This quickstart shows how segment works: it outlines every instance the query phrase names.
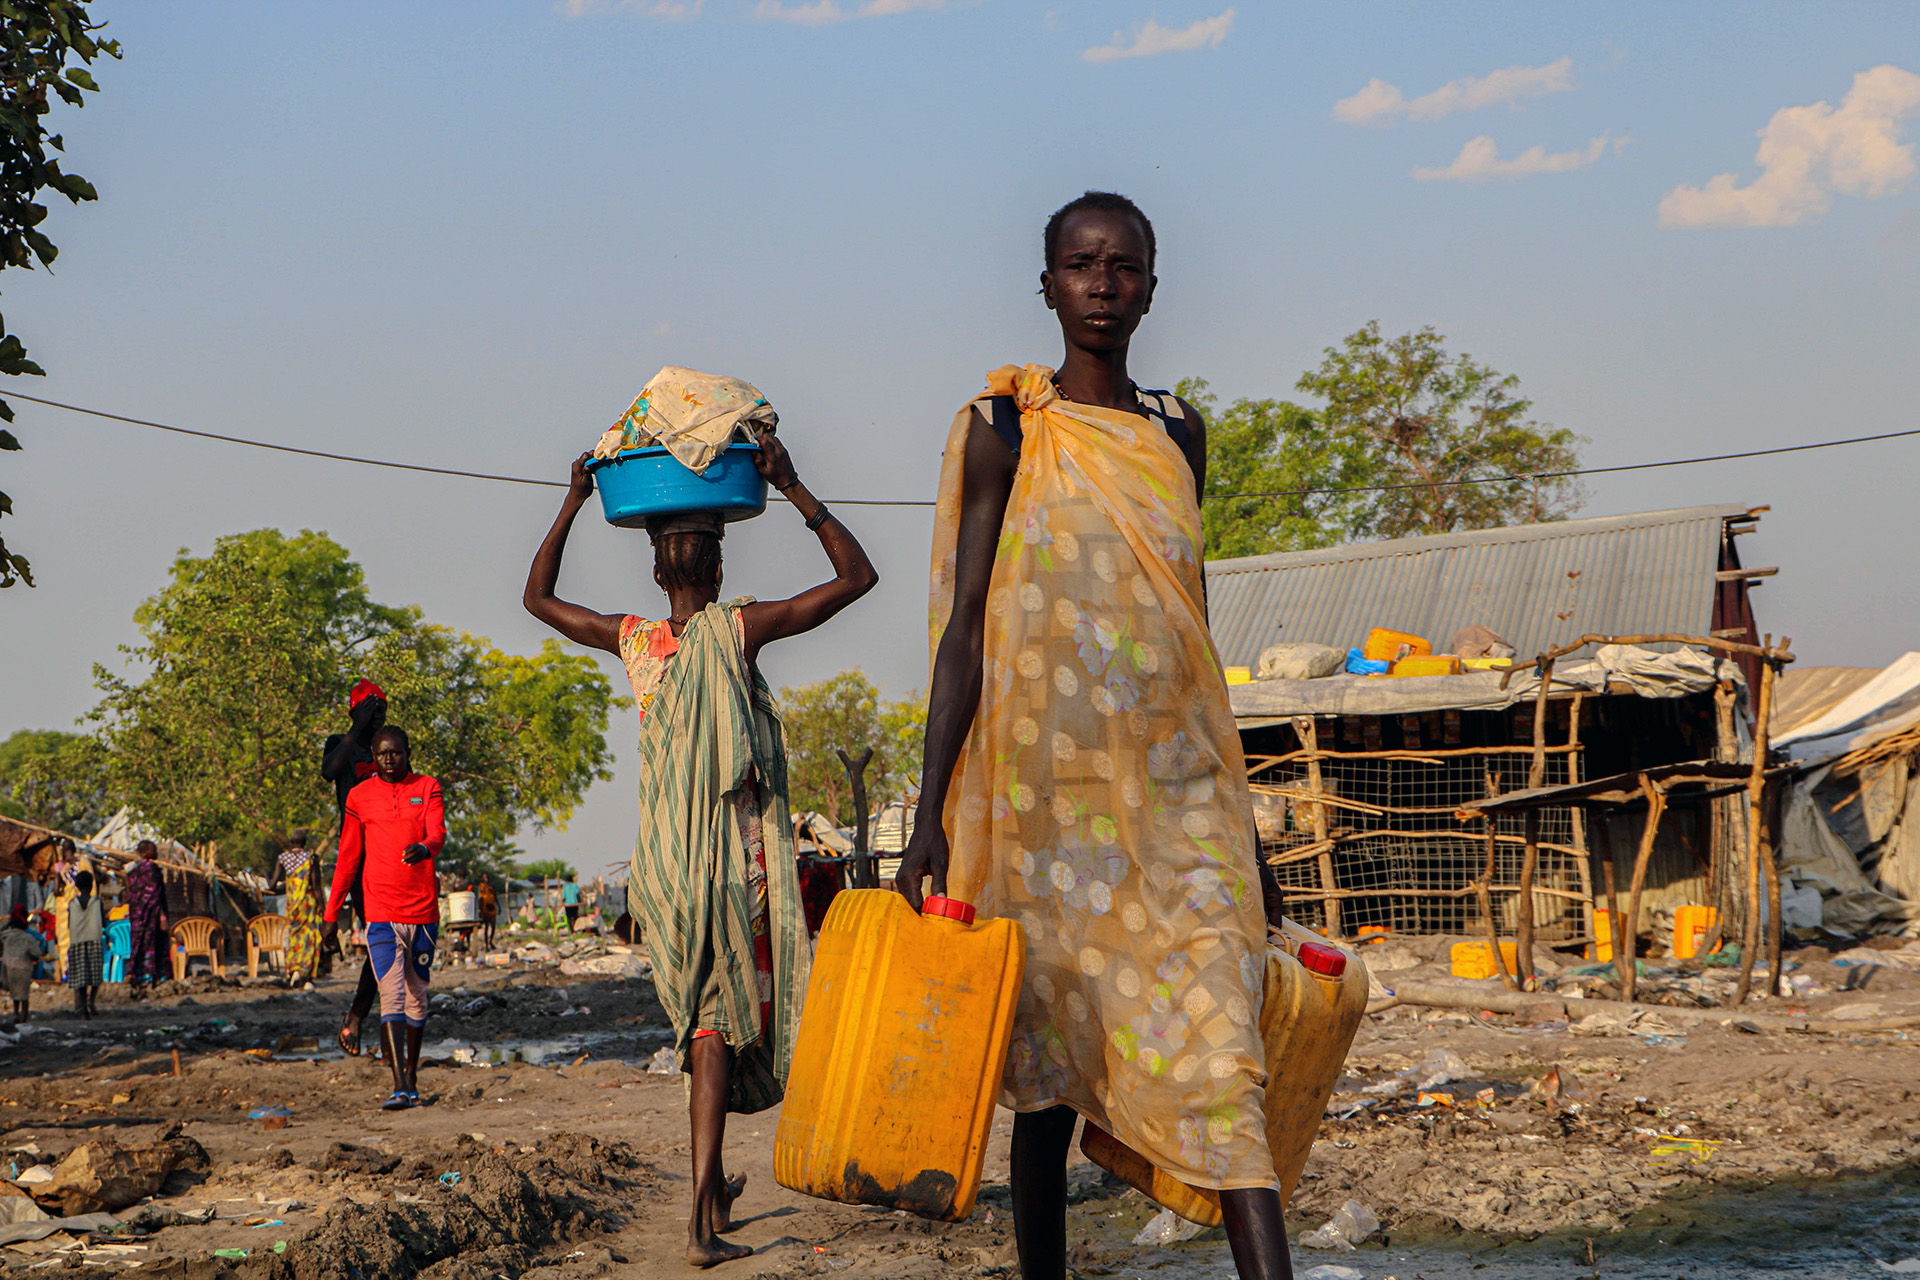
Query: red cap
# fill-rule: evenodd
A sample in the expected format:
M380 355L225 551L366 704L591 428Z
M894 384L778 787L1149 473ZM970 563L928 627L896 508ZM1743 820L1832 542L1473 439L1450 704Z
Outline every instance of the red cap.
M386 701L386 696L380 686L369 679L363 678L352 687L349 696L349 703L350 709L357 706L360 702L369 697L374 697Z
M963 900L935 895L923 899L922 915L950 918L964 925L970 925L975 921L976 910L973 905Z
M1302 944L1296 957L1303 966L1311 972L1330 977L1339 977L1344 975L1347 963L1346 954L1339 949L1325 944L1308 942Z

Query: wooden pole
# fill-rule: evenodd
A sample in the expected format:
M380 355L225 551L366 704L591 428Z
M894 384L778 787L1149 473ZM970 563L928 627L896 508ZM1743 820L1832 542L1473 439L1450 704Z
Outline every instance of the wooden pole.
M1614 944L1617 956L1623 949L1626 956L1623 997L1629 1003L1634 1002L1637 983L1637 921L1643 886L1666 803L1665 791L1660 785L1649 781L1642 775L1641 786L1648 803L1648 813L1634 864L1625 921L1614 921Z
M1518 991L1520 987L1513 974L1508 971L1501 948L1499 934L1492 903L1490 888L1496 869L1496 843L1494 837L1495 816L1489 813L1486 817L1486 858L1483 876L1474 885L1479 901L1493 961L1506 989Z
M1595 829L1604 850L1602 869L1608 906L1609 923L1609 946L1623 993L1627 988L1627 976L1631 971L1632 954L1628 952L1626 965L1622 961L1621 920L1617 890L1617 876L1614 847L1610 829L1604 818Z
M1747 917L1744 932L1740 975L1736 990L1735 1007L1743 1005L1749 995L1756 952L1758 948L1762 904L1760 900L1760 851L1766 764L1769 738L1768 726L1775 662L1770 658L1762 664L1755 708L1752 767L1748 784L1748 822L1746 860ZM1768 923L1777 931L1779 921L1775 918ZM1783 650L1790 643L1783 640ZM1766 639L1770 648L1770 634Z
M874 754L873 747L867 746L858 757L851 757L843 748L835 750L849 777L856 817L853 862L855 888L878 888L876 865L871 853L869 841L869 818L864 773Z
M1536 983L1533 960L1534 923L1533 881L1538 866L1540 818L1538 808L1529 808L1524 815L1524 846L1519 881L1519 895L1517 919L1516 964L1521 990L1533 990ZM1532 758L1529 766L1527 786L1530 791L1544 785L1545 769L1547 695L1551 685L1553 660L1549 658L1542 663L1532 726Z
M1593 936L1593 882L1586 827L1586 814L1582 805L1569 805L1569 817L1571 841L1578 854L1574 862L1579 889L1584 899L1581 906L1584 916L1581 925L1586 936ZM1584 694L1575 694L1570 706L1567 766L1569 786L1582 782L1584 772L1579 751Z
M1739 812L1737 800L1732 795L1713 800L1708 877L1709 891L1716 909L1714 922L1703 941L1703 951L1715 952L1722 946L1734 915L1735 897L1733 892L1729 854L1733 848L1735 821ZM1735 696L1731 680L1720 680L1714 691L1716 726L1715 761L1727 763L1738 761L1738 740L1734 717Z
M1780 883L1772 834L1774 830L1780 788L1776 783L1765 783L1762 811L1765 816L1760 858L1764 876L1767 916L1769 924L1766 952L1769 964L1769 995L1786 995L1781 962L1782 937L1784 932L1784 923L1781 914Z
M1342 936L1340 903L1332 894L1337 887L1332 856L1332 847L1328 839L1328 823L1327 804L1317 799L1308 806L1316 843L1324 846L1318 856L1321 885L1326 895L1323 899L1323 921L1328 937L1337 939ZM1305 752L1309 789L1317 796L1325 793L1315 719L1308 715L1293 718L1293 724Z

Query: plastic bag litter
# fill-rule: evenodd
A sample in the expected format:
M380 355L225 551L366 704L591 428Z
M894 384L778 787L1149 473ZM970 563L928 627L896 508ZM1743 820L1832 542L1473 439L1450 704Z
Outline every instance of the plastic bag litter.
M697 474L704 472L723 449L736 442L754 443L756 427L776 427L779 417L757 389L742 380L669 365L652 377L633 404L601 437L593 451L595 458L613 458L622 451L658 445L666 447L677 460Z
M1332 1264L1321 1264L1301 1273L1300 1280L1366 1280L1365 1273L1356 1268Z
M649 1059L646 1069L649 1074L673 1075L680 1071L675 1047L667 1046L660 1049Z
M1349 1199L1337 1210L1329 1221L1319 1228L1301 1234L1299 1244L1306 1248L1350 1251L1380 1227L1379 1219L1371 1210L1357 1201Z
M1876 1259L1876 1265L1884 1271L1899 1273L1920 1273L1920 1258L1907 1258L1896 1262L1890 1263Z
M1164 1245L1196 1238L1208 1228L1182 1218L1169 1209L1164 1209L1150 1220L1134 1238L1133 1243L1139 1245Z
M1462 1058L1452 1050L1434 1049L1419 1065L1360 1090L1365 1094L1389 1094L1410 1090L1428 1090L1467 1076L1470 1070Z

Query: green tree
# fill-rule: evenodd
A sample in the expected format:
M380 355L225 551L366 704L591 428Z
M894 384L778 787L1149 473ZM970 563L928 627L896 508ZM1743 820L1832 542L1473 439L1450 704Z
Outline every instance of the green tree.
M561 859L549 858L518 865L513 872L516 878L531 880L537 883L547 879L558 881L573 877L576 873L572 865Z
M97 92L97 85L85 67L67 65L71 57L89 65L99 56L121 57L118 41L95 40L92 33L104 26L90 21L86 4L67 0L6 0L0 7L0 269L51 265L59 251L41 228L49 209L38 198L48 188L76 203L95 200L98 193L82 176L64 172L48 151L64 151L63 136L46 132L45 121L55 96L74 107L84 106L84 92ZM45 372L27 357L23 342L0 321L0 374L41 376ZM22 581L33 586L30 563L0 539L0 589ZM0 451L17 451L22 447L12 432L0 428ZM0 517L12 513L11 499L0 491ZM12 422L15 413L0 399L0 420Z
M1552 474L1578 469L1582 436L1528 419L1533 403L1518 396L1519 379L1445 350L1443 337L1432 328L1384 339L1375 320L1326 351L1321 367L1300 377L1296 388L1326 401L1318 416L1333 438L1367 458L1368 484L1407 486L1363 495L1350 524L1355 536L1389 538L1565 519L1583 504L1585 495L1576 478Z
M1322 399L1325 408L1311 409L1286 401L1240 399L1222 411L1204 380L1188 379L1178 389L1208 420L1208 498L1203 507L1208 556L1218 558L1322 547L1356 541L1562 519L1578 510L1585 496L1574 477L1536 478L1578 468L1581 436L1527 419L1533 403L1518 396L1519 379L1446 351L1443 337L1431 328L1387 339L1373 321L1325 352L1321 366L1298 379L1297 389Z
M1222 410L1205 380L1189 377L1178 384L1177 393L1196 407L1207 421L1207 478L1203 517L1206 552L1213 559L1325 547L1346 540L1357 502L1351 494L1304 491L1333 489L1365 483L1368 472L1366 455L1330 435L1311 411L1285 400L1241 398Z
M875 753L864 774L870 803L875 806L917 784L925 714L924 701L917 696L897 703L882 703L878 688L857 668L807 685L781 689L779 698L788 754L790 799L794 812L819 811L837 825L855 816L841 811L851 798L850 781L836 751L843 749L856 758L869 745Z
M259 862L282 834L299 825L330 831L335 818L332 791L318 775L323 739L344 727L346 692L359 675L372 675L389 694L389 721L409 731L417 768L441 779L448 805L449 849L455 856L495 870L514 852L510 839L521 826L562 827L592 781L610 776L604 736L612 690L590 659L565 654L551 641L535 658L503 654L481 639L422 623L417 610L388 607L370 599L359 564L325 534L262 530L220 538L208 557L179 554L169 583L135 613L145 643L125 651L144 671L124 678L96 665L96 684L105 696L92 713L101 784L169 835L191 843L214 841Z
M100 782L98 767L91 757L92 741L83 735L55 730L19 730L0 743L0 814L49 828L86 836L99 829L115 810Z

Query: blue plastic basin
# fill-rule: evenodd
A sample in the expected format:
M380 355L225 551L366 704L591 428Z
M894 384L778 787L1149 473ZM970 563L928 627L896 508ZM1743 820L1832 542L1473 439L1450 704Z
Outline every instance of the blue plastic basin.
M754 466L757 445L736 442L723 451L705 471L696 475L662 446L624 452L611 459L590 459L586 466L594 475L607 522L623 528L642 528L649 517L699 511L718 511L727 522L760 516L768 500L767 485Z

